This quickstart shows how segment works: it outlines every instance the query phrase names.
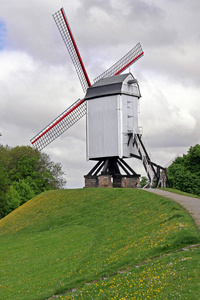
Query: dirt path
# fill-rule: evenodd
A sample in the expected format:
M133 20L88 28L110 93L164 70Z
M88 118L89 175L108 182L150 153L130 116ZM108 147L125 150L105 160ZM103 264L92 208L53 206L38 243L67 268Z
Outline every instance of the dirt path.
M195 221L198 227L200 228L200 199L198 198L194 198L177 194L170 192L158 189L147 189L144 191L147 191L155 194L160 195L173 200L179 203L180 204L188 211Z

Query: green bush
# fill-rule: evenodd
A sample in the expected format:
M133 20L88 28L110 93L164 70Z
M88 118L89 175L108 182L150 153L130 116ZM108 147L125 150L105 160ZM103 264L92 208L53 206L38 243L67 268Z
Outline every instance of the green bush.
M13 188L14 186L15 192L16 190L20 198L20 205L26 202L31 199L35 196L34 192L31 188L29 184L29 183L22 179L23 180L19 180L19 182L16 182L16 180L13 184Z
M184 192L190 193L196 195L200 195L200 145L196 145L196 146L190 148L187 155L183 155L183 157L179 157L175 159L175 160L172 164L168 169L167 172L168 178L170 185L171 188L174 188Z
M63 177L64 173L60 164L52 162L50 158L47 154L39 152L39 151L29 146L19 146L12 148L12 147L0 145L0 218L5 216L20 205L26 202L35 196L47 190L61 188L65 185L66 181Z
M21 202L21 198L18 191L15 189L13 185L12 184L9 188L9 190L6 196L6 206L5 204L6 215L8 214L20 206Z

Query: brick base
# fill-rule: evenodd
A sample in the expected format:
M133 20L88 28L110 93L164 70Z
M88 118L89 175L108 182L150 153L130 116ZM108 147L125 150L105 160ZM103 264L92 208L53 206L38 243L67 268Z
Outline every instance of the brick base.
M112 187L111 176L112 175L101 175L98 177L99 181L99 187L105 187L103 188L107 187L110 188Z
M139 179L139 178L130 177L126 177L126 188L137 188L138 187Z
M85 188L95 188L99 186L98 177L96 176L85 176Z
M113 178L113 184L112 181L112 176L110 175L90 176L85 175L85 188L95 188L99 187L106 188L136 188L140 187L140 183L139 178L135 177L115 176Z
M126 186L125 177L117 176L118 177L113 177L113 187L116 188L125 188L126 187L125 184Z

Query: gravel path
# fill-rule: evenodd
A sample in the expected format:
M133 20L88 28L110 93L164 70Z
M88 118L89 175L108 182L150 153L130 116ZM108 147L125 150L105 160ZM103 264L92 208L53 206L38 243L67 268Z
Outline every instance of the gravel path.
M194 198L177 194L170 192L158 189L146 189L144 190L155 194L160 195L175 201L179 203L181 205L188 211L195 221L198 227L200 228L200 199L198 198Z

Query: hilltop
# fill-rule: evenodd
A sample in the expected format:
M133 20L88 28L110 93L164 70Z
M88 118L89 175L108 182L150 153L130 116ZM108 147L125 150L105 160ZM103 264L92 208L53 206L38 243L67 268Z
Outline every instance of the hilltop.
M147 299L152 299L153 295L165 299L163 295L168 299L168 294L173 292L173 280L181 280L181 288L179 292L186 296L189 284L198 288L196 283L198 279L198 260L199 248L192 249L181 253L174 251L200 242L198 229L189 215L180 205L162 197L148 193L142 190L132 189L79 189L75 190L60 190L44 192L26 203L0 221L1 281L1 299L44 299L71 289L78 288L75 292L59 298L62 299L103 299ZM152 263L152 259L164 255L159 262ZM141 265L136 271L135 266L148 261L147 265ZM172 298L179 299L178 294ZM187 277L183 272L190 273ZM168 252L171 256L164 256ZM101 278L108 279L97 281ZM142 298L142 293L147 296ZM184 269L179 273L180 268ZM187 282L187 289L184 287Z

